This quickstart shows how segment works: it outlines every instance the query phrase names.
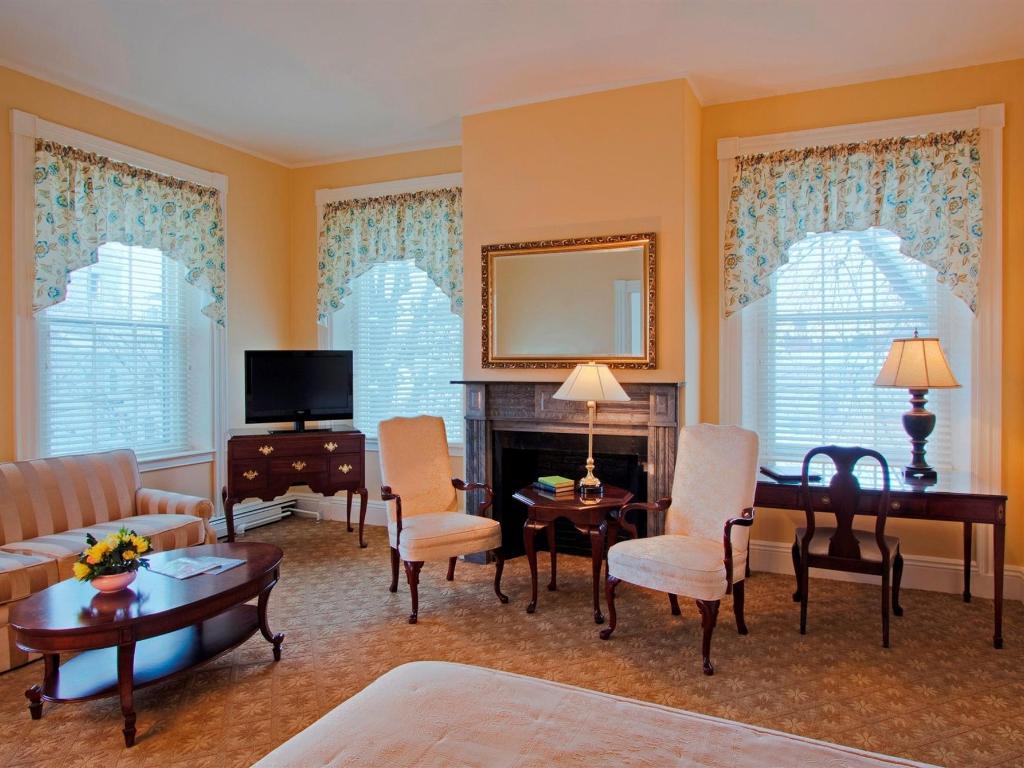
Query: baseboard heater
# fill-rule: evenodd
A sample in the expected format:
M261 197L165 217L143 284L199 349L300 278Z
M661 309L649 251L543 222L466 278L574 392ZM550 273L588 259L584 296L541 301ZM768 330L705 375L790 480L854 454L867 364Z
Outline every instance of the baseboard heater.
M269 501L261 501L257 500L236 504L233 510L234 525L236 535L240 535L250 529L278 521L292 514L295 510L296 502L295 497L287 497ZM223 514L213 516L210 522L218 537L222 538L227 536L226 518Z

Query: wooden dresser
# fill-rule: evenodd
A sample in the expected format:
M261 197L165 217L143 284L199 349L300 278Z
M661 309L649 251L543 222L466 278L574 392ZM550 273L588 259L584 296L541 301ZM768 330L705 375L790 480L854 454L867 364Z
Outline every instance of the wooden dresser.
M346 529L352 532L351 515L353 491L360 495L359 526L360 547L366 547L363 534L367 503L367 490L365 486L365 437L359 430L304 432L232 436L228 442L228 485L223 491L224 507L229 541L235 541L233 510L235 504L247 498L270 500L283 495L293 485L307 485L315 492L330 496L341 490L347 491Z

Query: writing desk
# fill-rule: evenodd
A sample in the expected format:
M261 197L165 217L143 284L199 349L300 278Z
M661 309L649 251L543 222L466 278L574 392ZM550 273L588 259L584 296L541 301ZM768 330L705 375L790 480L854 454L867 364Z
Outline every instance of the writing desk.
M1005 513L1007 497L1003 495L977 492L978 484L968 473L940 473L937 484L924 486L907 482L900 471L891 471L891 481L889 518L932 520L963 523L964 586L963 600L970 603L971 556L973 524L992 524L994 533L994 624L993 647L1003 648L1002 625L1005 540ZM755 507L800 510L805 510L800 484L780 483L769 480L758 480L755 498ZM859 478L861 483L860 514L875 516L882 484L871 473ZM827 512L831 507L827 482L810 486L814 509ZM800 470L785 468L787 472Z

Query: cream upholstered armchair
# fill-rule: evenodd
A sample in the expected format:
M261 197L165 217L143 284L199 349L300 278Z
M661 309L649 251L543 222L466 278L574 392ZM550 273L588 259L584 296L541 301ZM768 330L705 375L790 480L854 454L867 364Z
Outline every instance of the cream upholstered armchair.
M499 588L505 560L500 552L501 532L499 523L484 515L491 505L493 496L491 488L481 483L466 483L451 476L448 446L443 419L431 416L393 418L379 423L379 445L382 479L381 497L388 503L388 525L392 573L391 592L397 592L399 558L403 561L411 593L412 609L408 622L415 625L418 617L418 585L420 571L425 561L449 560L447 580L453 580L457 556L491 550L496 558L494 589L500 601L507 604L508 599ZM485 498L476 515L459 511L456 491L477 490L484 490Z
M703 621L702 653L704 674L711 675L715 671L710 658L711 640L722 598L732 592L738 633L747 634L743 613L745 567L747 562L748 527L753 523L753 502L757 473L758 438L756 433L738 427L703 424L683 428L680 436L671 498L656 502L626 505L620 512L620 525L635 536L636 528L627 520L631 512L646 510L665 513L665 534L653 537L625 540L609 548L606 590L610 625L599 634L604 641L610 638L616 627L615 588L622 581L669 593L672 614L679 615L678 595L694 598Z

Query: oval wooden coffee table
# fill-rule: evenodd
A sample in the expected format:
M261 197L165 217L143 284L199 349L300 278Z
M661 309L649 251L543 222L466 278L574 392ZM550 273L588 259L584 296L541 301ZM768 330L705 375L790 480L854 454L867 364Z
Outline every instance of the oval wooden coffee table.
M42 717L42 700L57 702L81 701L118 695L124 720L124 744L132 747L136 735L133 690L159 682L211 660L241 644L259 630L273 647L274 659L279 661L284 634L271 632L266 621L269 594L278 579L282 552L277 546L261 543L231 543L199 546L147 555L152 565L182 557L213 556L246 560L244 564L218 574L202 574L183 580L143 570L128 590L104 596L87 584L69 579L35 594L13 607L9 620L19 648L44 655L44 682L26 691L32 720ZM78 653L61 666L61 653ZM244 604L258 597L257 606Z

